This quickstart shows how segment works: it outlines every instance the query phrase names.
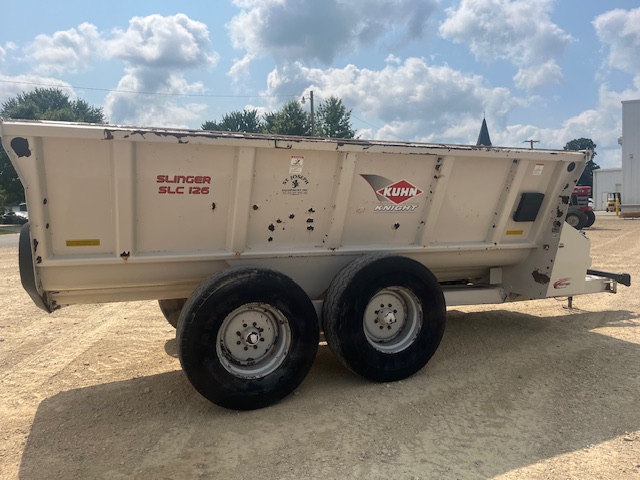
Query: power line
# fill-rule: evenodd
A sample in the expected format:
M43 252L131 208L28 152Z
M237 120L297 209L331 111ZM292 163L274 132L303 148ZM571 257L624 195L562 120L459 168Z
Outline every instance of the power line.
M106 92L161 96L184 97L215 98L289 98L298 97L298 94L266 95L237 95L215 94L198 94L176 93L152 92L125 90L69 85L50 84L46 83L9 80L0 80L0 83L35 86L39 87L60 88ZM351 116L362 123L379 130L382 128L363 120L352 113ZM407 141L406 139L398 136L390 132L386 133L402 141Z
M54 88L66 88L78 90L84 90L136 94L166 96L189 97L222 98L272 98L293 97L297 97L297 94L273 95L263 95L259 94L255 95L238 95L216 94L200 94L178 93L154 92L139 91L112 89L67 85L52 84L33 82L6 80L0 80L0 83L4 83L36 86Z

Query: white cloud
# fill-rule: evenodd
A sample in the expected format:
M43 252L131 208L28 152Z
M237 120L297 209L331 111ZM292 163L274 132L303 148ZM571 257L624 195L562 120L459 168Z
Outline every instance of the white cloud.
M278 63L296 61L317 61L329 65L337 55L350 52L359 47L370 47L390 33L400 36L399 42L423 37L430 16L438 7L438 0L364 0L356 2L349 0L329 0L321 2L314 0L235 0L235 5L242 9L241 13L234 17L227 26L233 46L243 50L255 57L270 54Z
M41 73L74 73L84 69L103 51L102 44L103 40L95 25L83 22L77 29L73 28L68 30L55 32L52 36L38 35L35 39L27 48L27 57L34 65L34 71Z
M104 109L106 117L112 122L148 125L183 126L195 118L204 107L196 104L182 105L174 94L202 93L204 88L201 82L189 83L184 74L188 70L209 68L216 65L220 55L212 49L208 28L204 23L196 21L183 14L164 16L155 14L144 17L132 17L126 30L116 29L108 34L100 33L95 25L84 23L76 28L57 32L50 36L40 34L27 48L28 58L34 65L34 72L75 73L87 68L96 60L119 60L125 64L125 72L118 85L118 90L165 94L168 96L138 95L121 92L112 92L107 95Z
M621 163L621 151L616 139L621 135L621 101L640 98L640 33L640 8L627 10L617 9L606 12L596 17L593 22L593 26L606 54L604 64L610 70L617 70L631 74L633 78L632 85L621 91L614 91L606 82L600 85L597 106L567 120L563 126L564 134L572 139L580 136L592 138L597 145L598 154L594 161L603 167L619 167Z
M522 140L535 139L541 141L537 146L543 148L563 148L565 144L573 139L584 137L592 139L597 144L595 162L604 168L620 167L621 161L621 151L617 141L622 132L621 119L621 101L640 98L640 84L638 81L635 87L621 92L614 92L604 85L599 88L597 105L565 120L560 128L542 128L531 125L511 125L503 130L496 131L495 135L491 133L492 140L495 144L514 145L522 144Z
M202 93L206 90L201 82L189 83L184 76L185 70L208 68L218 63L219 55L211 49L208 30L205 24L193 20L183 14L171 16L151 15L147 17L135 17L130 20L129 30L124 31L116 30L112 38L106 42L110 57L124 61L126 66L125 73L118 85L117 90L155 93L164 95L145 95L116 92L109 93L105 101L105 114L111 122L145 125L183 127L196 120L205 107L194 103L183 105L177 95Z
M34 90L39 87L52 88L59 88L72 99L76 99L76 95L71 85L67 82L58 79L36 75L29 75L9 76L0 74L0 103L4 102L10 98L22 93L25 93Z
M550 60L542 64L526 68L520 68L513 78L516 87L527 90L535 90L542 87L561 84L563 80L563 75L561 69L554 60Z
M616 9L597 16L593 24L599 39L608 49L607 63L609 67L640 76L640 8L629 10Z
M616 140L621 133L621 100L640 98L640 76L636 81L635 87L621 92L615 92L602 85L596 104L569 118L558 128L546 128L530 124L508 124L509 115L514 108L525 107L537 99L533 97L524 98L516 96L506 88L489 88L482 77L455 70L448 66L434 66L419 58L409 58L402 61L394 56L390 56L385 67L379 70L359 68L353 65L325 70L306 67L298 63L274 69L269 75L266 95L283 95L313 90L317 103L332 95L340 97L348 108L353 110L352 120L357 126L362 121L368 123L356 133L362 138L396 140L400 139L441 143L475 144L479 131L483 112L485 110L493 145L527 147L524 141L530 139L540 140L536 147L560 149L573 138L589 137L598 145L596 161L602 168L620 166L620 150Z
M553 4L553 0L462 0L458 8L447 8L447 18L441 25L439 31L442 36L455 42L467 44L477 59L489 62L500 60L507 60L520 69L514 78L518 87L529 89L556 83L561 79L561 70L555 61L562 57L565 47L574 39L549 19ZM525 80L526 72L530 73L535 69L541 69L535 81ZM551 77L544 78L545 73Z
M250 54L246 54L243 58L238 60L236 59L233 64L228 73L229 76L236 82L248 79L250 75L250 65L254 57Z
M80 71L97 58L118 59L130 64L142 67L164 69L182 69L206 67L216 65L220 55L211 50L208 29L205 24L191 19L183 14L165 17L155 14L145 17L133 17L126 32L117 28L108 36L101 34L95 25L84 23L77 28L55 32L52 36L41 34L27 47L28 57L34 64L34 71L66 73Z
M9 56L11 52L17 49L17 47L15 43L11 42L5 42L5 44L4 45L0 45L0 65L1 67L3 63L6 63L10 61Z
M145 17L133 17L129 23L129 27L126 31L116 30L106 45L109 57L120 59L132 65L154 68L170 69L199 68L216 65L219 55L211 50L208 28L204 23L193 20L183 14L164 17L156 14Z
M185 128L200 117L206 107L200 104L192 103L186 105L180 104L180 95L189 94L196 94L204 92L204 86L199 82L190 84L180 74L166 72L161 75L150 69L129 67L126 71L125 76L121 78L116 91L111 92L106 96L104 109L107 119L114 123ZM153 94L127 93L129 92L155 92Z
M376 138L399 138L430 141L470 143L477 139L483 111L492 116L497 124L504 124L508 113L514 106L524 104L525 100L513 96L506 88L488 88L481 76L462 73L447 66L430 66L422 58L409 58L402 62L393 56L382 70L361 69L353 65L325 70L305 67L298 63L273 70L268 77L268 95L281 95L313 89L318 102L332 95L338 96L355 115L372 124L382 124L374 134ZM454 127L467 123L474 126L456 130Z

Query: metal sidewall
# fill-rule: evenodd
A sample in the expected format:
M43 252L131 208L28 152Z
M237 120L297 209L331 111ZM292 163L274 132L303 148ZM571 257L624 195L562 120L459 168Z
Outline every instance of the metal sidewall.
M21 227L19 239L19 268L22 286L38 307L50 313L52 311L49 307L43 296L38 291L31 244L30 225L28 221Z

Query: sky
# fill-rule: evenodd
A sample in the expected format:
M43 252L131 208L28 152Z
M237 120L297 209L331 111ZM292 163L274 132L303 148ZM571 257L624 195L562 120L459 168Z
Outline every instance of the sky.
M640 99L640 6L637 0L309 0L119 1L95 2L75 1L0 0L3 23L0 33L0 103L38 87L55 87L104 110L108 123L142 126L198 128L207 120L218 121L228 112L253 107L261 112L274 111L290 100L304 101L307 110L312 91L316 106L331 96L338 96L351 112L352 125L361 139L420 141L438 143L475 144L485 116L493 145L523 147L528 139L538 141L535 147L560 149L571 139L589 137L597 144L595 161L603 168L620 167L621 101Z

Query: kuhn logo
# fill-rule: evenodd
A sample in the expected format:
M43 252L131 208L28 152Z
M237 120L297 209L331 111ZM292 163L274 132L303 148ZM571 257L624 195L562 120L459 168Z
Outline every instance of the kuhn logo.
M368 175L362 174L361 176L367 181L374 190L380 201L389 201L397 205L406 202L406 201L423 193L423 191L405 179L396 182L377 175Z
M420 189L416 187L406 180L402 180L393 184L377 190L376 193L384 197L388 200L395 204L400 204L422 193Z
M418 210L419 203L408 204L405 202L423 193L423 191L405 179L395 182L379 175L370 175L360 174L373 189L379 201L383 203L374 207L374 212L412 212Z

